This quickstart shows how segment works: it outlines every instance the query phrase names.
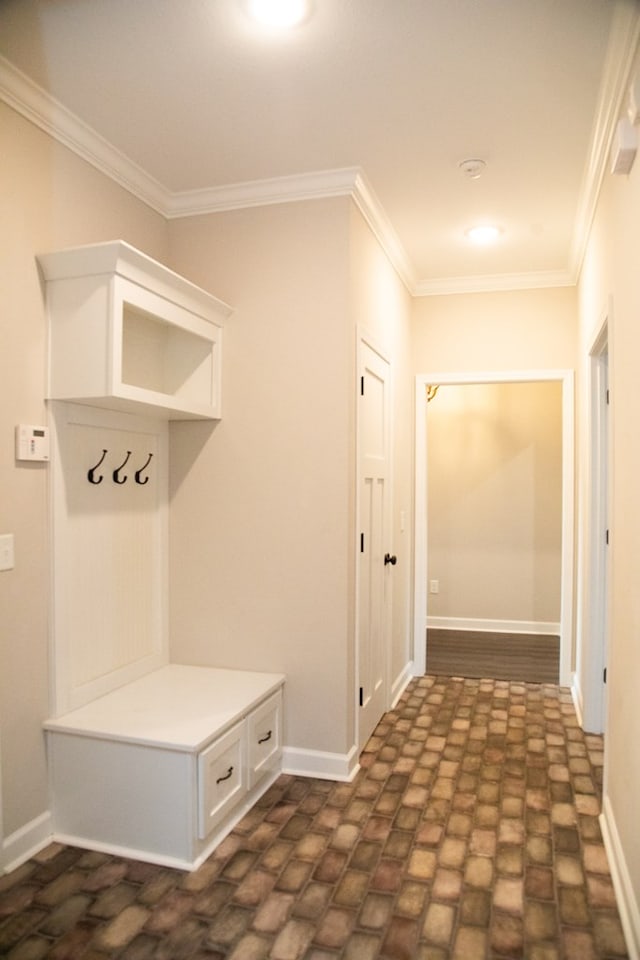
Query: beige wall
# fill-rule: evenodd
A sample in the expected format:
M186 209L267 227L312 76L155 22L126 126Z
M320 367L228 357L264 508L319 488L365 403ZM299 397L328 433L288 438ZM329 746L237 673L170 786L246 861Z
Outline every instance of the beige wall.
M580 281L581 379L582 434L580 447L581 493L585 523L588 519L588 450L587 377L588 353L596 332L606 317L609 325L609 378L611 397L612 472L610 476L611 574L608 687L608 710L606 728L605 812L619 839L624 858L622 881L627 883L628 908L637 919L640 906L640 832L638 828L638 801L640 797L640 760L637 747L640 737L640 710L637 687L640 675L640 512L638 508L638 478L640 474L640 432L638 428L638 364L640 356L640 290L638 256L640 245L640 163L637 159L629 176L607 175ZM585 698L589 696L586 663L582 662L580 680ZM584 605L588 600L586 582L581 578L580 587ZM586 551L593 533L586 526L583 541ZM582 553L581 571L586 571L586 556ZM636 951L640 945L640 930L636 930ZM585 629L588 634L588 619L583 607Z
M443 385L427 407L428 580L439 580L439 594L428 594L428 614L433 617L532 623L559 623L560 615L562 489L562 383L557 382Z
M186 662L280 671L287 675L286 745L297 750L344 754L353 747L355 731L354 588L356 327L368 328L398 361L398 404L406 405L409 298L351 200L338 199L267 207L179 221L171 226L171 265L227 301L236 309L225 330L223 421L213 429L209 425L173 426L171 441L171 657ZM406 612L400 605L394 638L394 666L407 655ZM407 453L402 449L399 487L407 499ZM369 295L370 286L385 290L383 297ZM409 583L408 562L400 578Z
M414 373L451 372L560 369L575 369L577 358L577 305L575 288L561 288L416 298L413 311L413 351Z
M189 663L282 672L287 674L286 744L344 754L353 742L353 723L348 723L348 689L356 686L348 640L350 511L349 495L352 344L347 314L348 199L272 206L179 221L171 225L171 257L174 268L226 300L236 311L226 325L223 353L223 420L218 424L174 425L171 432L171 597L170 630L172 659Z
M16 423L46 423L45 388L46 364L46 325L35 254L81 243L123 238L159 258L166 255L166 226L162 218L0 103L0 140L3 149L0 170L0 287L3 293L0 381L3 390L0 408L0 532L15 534L15 570L0 573L0 609L2 613L0 652L0 744L3 830L6 837L49 809L42 723L48 712L48 545L49 525L47 508L48 466L41 464L19 464L14 460L13 431Z

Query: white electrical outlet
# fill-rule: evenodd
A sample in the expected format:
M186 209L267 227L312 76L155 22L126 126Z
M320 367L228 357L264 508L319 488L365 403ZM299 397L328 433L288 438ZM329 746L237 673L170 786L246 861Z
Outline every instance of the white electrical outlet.
M14 568L14 534L5 534L0 536L0 571L10 570Z
M432 594L439 594L439 580L435 579L431 579L429 583L429 592Z

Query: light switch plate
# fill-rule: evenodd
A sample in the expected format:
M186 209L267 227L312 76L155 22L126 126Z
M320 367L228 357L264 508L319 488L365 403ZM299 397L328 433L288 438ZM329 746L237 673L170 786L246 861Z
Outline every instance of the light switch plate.
M14 534L5 534L0 536L0 571L10 570L14 568Z

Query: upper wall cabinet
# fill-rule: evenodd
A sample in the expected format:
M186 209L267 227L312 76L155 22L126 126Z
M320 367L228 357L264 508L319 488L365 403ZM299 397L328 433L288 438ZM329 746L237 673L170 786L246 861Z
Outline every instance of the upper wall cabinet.
M48 397L177 420L220 418L221 403L221 364L222 324L232 308L124 242L117 241L74 248L37 257L45 280L50 340Z

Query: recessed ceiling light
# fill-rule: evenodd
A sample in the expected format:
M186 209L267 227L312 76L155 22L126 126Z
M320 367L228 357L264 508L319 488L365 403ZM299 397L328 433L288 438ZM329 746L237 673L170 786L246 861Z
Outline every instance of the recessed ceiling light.
M308 12L308 0L249 0L248 7L250 15L262 24L271 28L285 28L293 26L302 21Z
M465 232L465 236L473 243L479 245L489 245L497 241L501 233L500 228L494 225L480 225L470 228Z

